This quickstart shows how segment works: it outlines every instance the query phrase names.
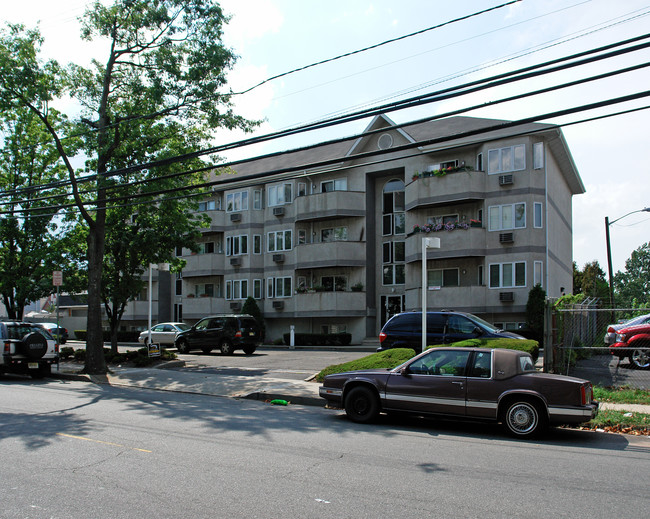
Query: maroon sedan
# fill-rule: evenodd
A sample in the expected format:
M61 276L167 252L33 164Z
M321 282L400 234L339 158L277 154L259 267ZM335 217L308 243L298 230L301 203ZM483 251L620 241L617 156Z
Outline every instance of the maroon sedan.
M627 357L632 365L637 368L644 369L650 368L650 324L637 325L629 326L616 330L615 342L610 347L610 353L622 359Z
M596 417L599 402L593 401L593 390L590 381L564 376L537 372L531 356L525 352L501 349L461 348L431 348L394 369L384 369L357 371L327 375L318 393L333 407L343 407L352 421L363 423L371 422L382 412L407 412L422 415L435 415L501 422L509 433L520 438L529 438L541 432L549 425L580 424Z

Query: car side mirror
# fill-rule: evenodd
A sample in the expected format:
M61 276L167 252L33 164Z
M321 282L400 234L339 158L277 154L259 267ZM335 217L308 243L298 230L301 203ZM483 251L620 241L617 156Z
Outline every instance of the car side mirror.
M475 326L473 330L473 334L477 336L479 336L483 335L484 331L480 327L476 326Z
M399 371L399 373L403 376L407 377L410 376L411 372L408 366L403 366Z

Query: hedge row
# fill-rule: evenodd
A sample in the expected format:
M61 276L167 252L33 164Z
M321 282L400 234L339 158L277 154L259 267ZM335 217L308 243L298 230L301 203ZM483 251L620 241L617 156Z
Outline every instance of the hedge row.
M314 345L318 346L333 345L341 345L346 346L350 344L352 337L350 333L321 334L317 333L294 333L294 339L295 345ZM283 338L285 345L290 345L290 333L284 333Z
M539 343L534 340L524 339L526 340L518 339L504 338L482 339L475 338L457 342L448 345L430 346L428 347L446 347L450 346L455 347L463 347L498 348L517 350L529 353L533 357L533 361L537 361L539 354Z
M118 342L128 342L137 343L139 336L141 332L137 331L117 331L117 338ZM87 330L74 330L74 332L76 339L81 341L85 341L87 337ZM111 340L109 331L103 330L103 340L108 343Z

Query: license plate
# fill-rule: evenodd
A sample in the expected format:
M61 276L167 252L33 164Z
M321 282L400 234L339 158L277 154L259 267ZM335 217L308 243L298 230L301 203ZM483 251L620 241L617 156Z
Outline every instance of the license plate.
M255 332L249 332L249 336L255 336Z
M28 368L31 369L37 369L39 368L39 364L37 363L28 363Z

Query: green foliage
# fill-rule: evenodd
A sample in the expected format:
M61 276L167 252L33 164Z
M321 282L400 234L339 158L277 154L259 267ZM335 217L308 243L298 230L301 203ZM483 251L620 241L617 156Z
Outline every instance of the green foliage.
M646 307L650 307L650 241L633 251L630 257L625 263L625 271L616 273L613 281L615 289L617 306L629 308Z
M351 371L367 369L391 369L396 367L415 356L415 350L408 348L394 348L382 352L378 352L347 363L329 366L320 372L316 377L317 381L322 382L325 376L330 374Z
M559 298L558 298L554 305L555 309L562 309L569 308L576 304L581 304L585 300L586 296L583 294L567 294Z
M539 343L541 344L543 340L544 328L544 318L546 293L540 284L536 284L529 292L526 308L526 323L529 330L531 330L531 337Z
M632 388L628 386L612 387L594 386L594 399L601 402L622 403L646 405L650 405L650 391L645 389Z
M492 339L485 339L475 338L444 345L438 345L430 346L427 348L440 347L475 347L491 349L496 348L511 349L528 353L532 356L534 361L538 360L539 352L539 344L536 340L523 339L500 338Z
M262 330L262 338L265 334L265 326L264 322L263 315L256 301L252 296L248 296L242 307L241 313L250 315L255 318L255 319L260 326Z
M123 353L114 353L108 348L103 349L107 364L118 365L128 363L132 363L137 367L144 367L155 363L161 360L172 360L178 358L175 353L162 349L160 357L149 357L147 348L140 348L137 350L130 350ZM73 357L75 362L84 362L86 357L86 350L82 349L74 350L71 348L64 348L66 352L61 352L61 356L62 360L69 360ZM74 351L72 355L67 350Z
M582 271L578 270L574 261L574 285L573 290L574 294L582 294L589 297L595 297L599 298L603 301L609 301L609 286L604 272L597 261L595 260L585 264Z
M598 416L586 424L587 427L593 429L604 429L610 432L615 432L628 434L633 433L648 434L650 431L650 414L622 411L607 409L603 409L599 411Z

